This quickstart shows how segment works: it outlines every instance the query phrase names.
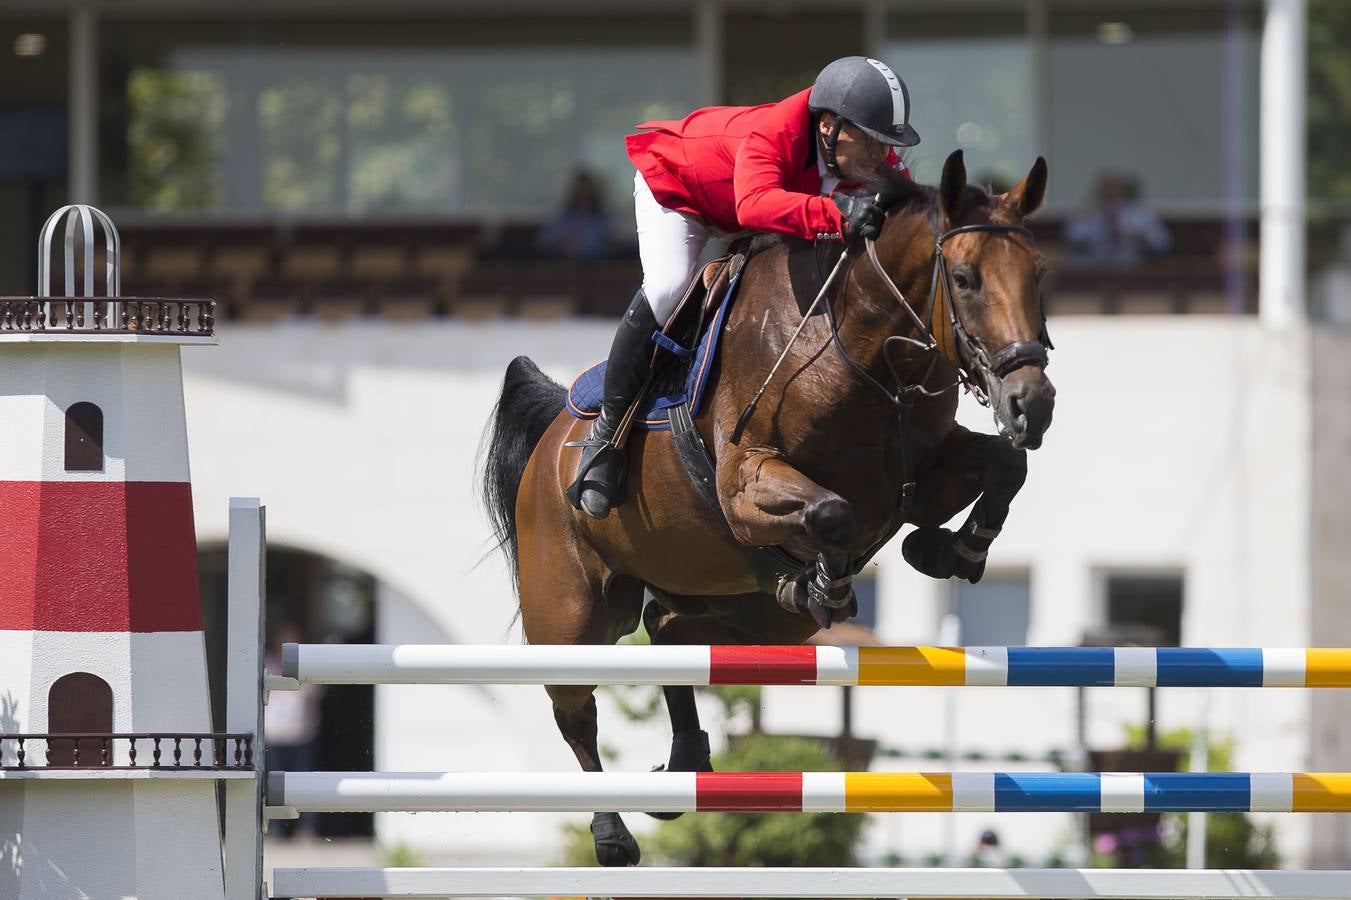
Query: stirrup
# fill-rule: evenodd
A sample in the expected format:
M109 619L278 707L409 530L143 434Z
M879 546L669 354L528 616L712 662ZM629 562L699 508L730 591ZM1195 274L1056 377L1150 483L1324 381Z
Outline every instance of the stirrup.
M574 480L565 491L565 497L574 508L595 516L594 512L585 508L581 496L588 490L595 490L606 496L609 502L606 512L621 504L626 486L627 464L627 454L624 448L616 444L613 436L606 439L597 439L589 435L585 439L568 443L568 445L582 447L582 451ZM616 454L618 458L616 464L617 469L613 483L587 478L596 466L606 460L608 454Z

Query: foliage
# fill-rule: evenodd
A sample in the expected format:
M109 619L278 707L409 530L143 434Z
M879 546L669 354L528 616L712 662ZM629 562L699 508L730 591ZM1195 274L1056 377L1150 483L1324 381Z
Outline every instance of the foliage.
M129 126L127 136L129 151L128 198L133 205L150 210L216 209L222 204L224 190L221 157L223 150L223 127L227 106L227 94L221 77L209 72L142 69L133 70L128 81Z
M1351 37L1351 5L1343 0L1310 0L1308 7L1308 85L1307 114L1309 194L1314 198L1351 203L1351 167L1346 166L1346 149L1351 146L1351 54L1347 54L1347 44Z
M856 848L867 818L857 814L817 813L699 813L661 824L650 841L652 854L671 864L694 866L846 866L856 864ZM838 771L840 766L818 742L803 738L774 737L755 733L739 740L727 751L714 757L714 768L721 771Z
M419 854L405 843L400 842L387 847L383 847L381 851L381 866L395 868L424 866L425 862Z
M1094 843L1094 864L1173 868L1185 867L1186 851L1187 813L1170 813L1163 816L1158 827L1129 827L1097 837ZM1275 843L1274 828L1270 825L1257 825L1244 813L1209 813L1206 817L1206 866L1213 868L1278 868L1281 863ZM1229 771L1232 767L1233 741L1212 739L1208 747L1206 771ZM1187 766L1194 733L1188 729L1181 729L1158 735L1157 747L1181 752L1182 766ZM1142 750L1146 746L1145 728L1128 726L1128 747Z

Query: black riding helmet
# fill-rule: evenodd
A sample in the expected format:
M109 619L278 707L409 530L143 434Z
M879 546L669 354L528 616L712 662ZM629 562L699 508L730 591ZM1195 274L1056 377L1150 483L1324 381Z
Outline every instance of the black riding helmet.
M835 128L825 141L825 161L831 172L836 172L835 147L841 127L846 120L877 140L893 146L915 146L921 138L909 123L910 101L905 83L882 61L861 56L840 58L826 66L817 77L808 99L808 108L815 115L828 111L836 116Z

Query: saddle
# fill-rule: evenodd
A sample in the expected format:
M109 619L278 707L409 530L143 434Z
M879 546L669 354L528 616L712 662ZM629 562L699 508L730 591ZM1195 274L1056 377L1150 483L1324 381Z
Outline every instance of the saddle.
M652 336L655 346L652 378L629 418L631 428L650 431L671 431L677 455L692 484L716 518L731 532L717 496L714 462L694 424L712 379L720 337L747 259L773 239L759 236L732 245L730 254L708 263L691 283L666 328ZM783 581L799 578L814 570L815 563L797 559L777 546L748 548L760 590L776 596ZM599 414L606 363L602 362L581 373L569 388L565 400L566 409L577 419L593 419ZM790 251L790 270L795 283L800 280L820 284L822 265L816 246L804 243Z
M630 418L630 428L653 431L670 430L667 409L686 402L695 414L701 409L713 372L722 326L735 296L737 280L748 256L742 252L734 252L707 264L691 282L670 321L661 333L654 333L652 375ZM579 419L594 419L600 411L606 363L602 362L581 373L568 389L564 402L570 414Z

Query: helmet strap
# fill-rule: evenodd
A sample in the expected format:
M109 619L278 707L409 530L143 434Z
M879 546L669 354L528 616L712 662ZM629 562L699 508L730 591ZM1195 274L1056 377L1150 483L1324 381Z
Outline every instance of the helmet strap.
M834 114L834 124L829 134L823 138L823 157L827 173L831 176L837 178L843 178L843 174L838 166L836 156L836 149L838 138L844 124L844 118L838 114Z

